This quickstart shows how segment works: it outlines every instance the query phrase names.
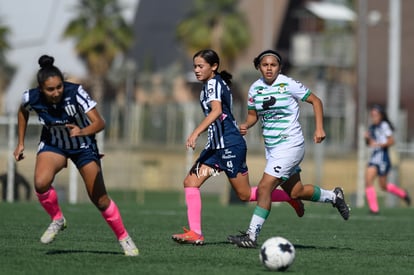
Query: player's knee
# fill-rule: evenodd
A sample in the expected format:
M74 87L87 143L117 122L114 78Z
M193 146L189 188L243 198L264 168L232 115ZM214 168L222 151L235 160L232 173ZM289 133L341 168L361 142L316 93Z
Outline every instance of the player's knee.
M250 200L250 194L244 193L237 193L238 198L242 201L245 202L249 202Z
M102 211L106 210L109 206L110 204L110 200L108 196L106 195L105 195L98 198L91 198L92 203L101 211Z

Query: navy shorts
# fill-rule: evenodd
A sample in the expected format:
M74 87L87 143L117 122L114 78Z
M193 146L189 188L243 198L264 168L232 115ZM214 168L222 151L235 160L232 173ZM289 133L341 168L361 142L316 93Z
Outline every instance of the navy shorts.
M97 162L99 165L101 156L97 147L95 144L85 146L79 149L64 149L53 146L48 145L41 141L38 147L37 154L47 151L56 153L62 155L67 158L71 159L78 169L87 164L93 161Z
M214 169L218 172L224 171L228 178L233 178L237 177L237 174L240 173L244 174L248 172L248 168L246 162L246 158L247 148L245 143L228 147L224 149L205 149L201 152L199 157L196 161L190 173L199 173L197 168L202 164L206 165Z
M388 174L391 168L391 162L390 157L387 151L383 150L375 150L372 154L368 164L368 166L375 166L377 169L377 173L379 176L383 176Z

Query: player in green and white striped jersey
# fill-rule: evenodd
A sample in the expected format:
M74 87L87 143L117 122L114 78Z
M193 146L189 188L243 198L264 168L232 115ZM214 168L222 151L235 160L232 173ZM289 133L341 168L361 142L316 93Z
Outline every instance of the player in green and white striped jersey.
M305 151L303 134L299 120L299 100L312 104L315 117L315 130L313 139L315 143L321 143L325 138L325 132L323 126L323 105L320 99L301 83L281 73L282 58L276 51L266 50L258 55L254 60L255 68L259 70L262 76L250 86L248 97L248 114L245 123L240 125L240 131L242 135L247 134L247 130L260 119L264 141L267 163L261 180L258 186L258 200L248 230L243 234L228 237L229 241L241 247L253 248L257 246L257 239L263 225L270 213L272 203L270 193L280 185L292 198L317 202L331 203L346 221L349 217L349 208L345 202L342 188L337 187L333 190L325 190L315 185L303 184L300 177L300 169L299 165L303 159Z

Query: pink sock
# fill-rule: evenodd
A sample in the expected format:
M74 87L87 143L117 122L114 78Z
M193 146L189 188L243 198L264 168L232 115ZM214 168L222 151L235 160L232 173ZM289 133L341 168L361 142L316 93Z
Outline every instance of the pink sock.
M370 187L366 187L365 192L366 192L366 196L368 203L368 205L371 211L375 213L379 211L379 208L377 200L376 191L374 187L375 186L368 186Z
M199 188L189 187L185 187L187 188L184 188L185 193L185 197L187 208L187 212L188 222L190 230L191 230L199 234L202 234L201 225L201 208L202 210L201 196Z
M279 202L290 201L291 199L289 195L284 191L279 189L275 189L272 193L271 196L272 202ZM257 187L252 187L251 190L251 195L249 200L252 201L257 201Z
M51 186L49 190L44 193L41 194L36 192L39 201L42 206L50 216L52 220L57 220L62 218L63 217L63 213L62 213L60 208L58 202L57 194L54 188Z
M111 228L115 234L118 240L122 240L128 236L128 233L125 228L118 208L116 204L111 200L109 205L107 209L101 212L101 213L103 217L107 223Z
M406 192L405 191L394 184L392 183L388 183L386 187L387 191L401 198L405 198L406 194Z

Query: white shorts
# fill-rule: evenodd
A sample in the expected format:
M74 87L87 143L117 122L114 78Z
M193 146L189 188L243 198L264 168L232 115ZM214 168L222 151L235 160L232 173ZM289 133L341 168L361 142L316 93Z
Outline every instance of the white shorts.
M303 142L300 146L285 146L287 145L273 147L271 148L266 148L265 152L267 161L267 163L264 171L265 173L284 181L294 174L300 172L301 170L299 166L304 157L305 149Z

